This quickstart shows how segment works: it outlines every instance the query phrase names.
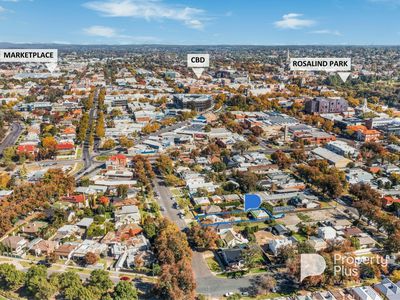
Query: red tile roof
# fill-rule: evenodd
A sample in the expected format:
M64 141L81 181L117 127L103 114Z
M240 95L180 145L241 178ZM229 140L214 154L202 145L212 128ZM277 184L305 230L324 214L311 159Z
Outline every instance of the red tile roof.
M79 194L81 195L74 195L66 196L62 197L62 201L65 201L75 203L84 203L85 201L85 195L83 194Z
M112 156L109 158L109 159L113 161L121 160L125 160L126 158L126 156L122 154L117 154Z
M31 145L29 144L27 145L19 145L17 149L17 151L21 153L26 152L34 152L36 150L36 146L35 145Z
M59 150L71 150L75 148L74 144L69 142L64 142L66 143L61 143L57 144L57 145L56 149Z

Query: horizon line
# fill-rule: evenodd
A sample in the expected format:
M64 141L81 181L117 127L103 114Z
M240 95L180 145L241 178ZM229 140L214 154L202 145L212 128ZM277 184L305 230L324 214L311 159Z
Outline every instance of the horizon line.
M98 44L96 43L92 44L70 43L44 42L12 42L0 41L0 44L21 45L48 45L71 46L111 46L115 47L138 46L167 46L194 47L198 46L213 47L217 46L226 47L265 47L322 47L320 46L329 47L400 47L400 44L228 44L230 43L224 44L176 44L172 43L168 44L158 43L152 43L130 44Z

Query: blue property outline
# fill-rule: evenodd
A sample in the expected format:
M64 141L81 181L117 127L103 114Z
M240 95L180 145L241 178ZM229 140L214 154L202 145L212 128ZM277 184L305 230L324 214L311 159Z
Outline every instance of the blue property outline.
M211 216L216 215L214 216L229 214L249 213L250 211L254 209L247 210L249 211L239 210L227 211L223 212L208 214L199 214L195 216L196 221L202 226L205 227L222 225L227 224L232 224L245 223L262 222L282 218L286 215L284 213L273 215L268 210L262 208L258 208L253 210L261 210L267 213L269 217L262 218L258 218L246 220L241 220L227 221L219 222L208 224L203 224L201 223L201 219L203 219L207 217L207 216Z

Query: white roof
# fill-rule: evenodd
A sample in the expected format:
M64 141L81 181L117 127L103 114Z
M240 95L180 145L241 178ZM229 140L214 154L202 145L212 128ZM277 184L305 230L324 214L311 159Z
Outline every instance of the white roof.
M137 206L133 205L125 205L127 206L123 206L118 210L115 212L118 214L128 214L139 213L139 210Z

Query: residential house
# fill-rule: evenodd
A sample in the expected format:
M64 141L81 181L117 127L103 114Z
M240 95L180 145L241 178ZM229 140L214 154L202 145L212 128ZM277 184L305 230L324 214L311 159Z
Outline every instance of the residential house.
M354 168L346 171L346 179L349 184L366 183L370 183L374 178L374 176L370 173L363 170L359 168Z
M72 255L72 254L79 244L75 243L66 243L57 248L54 252L55 255L60 259L71 259Z
M400 300L400 286L394 283L388 278L384 278L380 283L374 285L374 289L380 293L382 295L389 300Z
M127 158L125 155L121 154L117 154L110 157L109 158L106 162L106 169L109 170L122 169L126 167L127 165Z
M127 205L119 207L114 213L115 215L116 228L124 224L135 223L140 223L141 218L139 210L137 206L135 205Z
M378 130L372 129L367 129L367 127L363 125L355 125L353 126L349 126L348 125L347 130L355 132L356 139L359 141L366 142L375 141L379 139L381 134L380 133Z
M225 268L225 269L232 270L239 270L243 268L244 264L243 253L243 249L239 248L235 248L231 249L218 249L217 254Z
M231 248L237 247L238 246L247 244L249 241L245 238L239 233L236 232L232 229L227 230L227 231L220 235L221 238L224 242L226 246L226 247Z
M59 245L60 244L56 241L52 241L44 240L39 238L30 248L29 251L33 254L37 256L47 256L53 253Z
M318 230L318 237L319 237L326 241L329 240L335 239L337 234L336 230L332 227L331 226L328 226L324 227L319 227Z
M379 294L370 286L362 286L360 287L356 287L351 290L352 294L355 299L356 300L383 300L383 298L379 296Z
M10 253L13 255L19 256L23 255L25 251L24 251L28 244L28 240L22 237L18 236L9 236L4 239L1 242L4 248L5 248L5 252Z
M312 298L314 299L312 300L337 300L332 294L330 291L321 291L314 293Z
M76 225L77 226L86 230L87 230L94 221L94 219L92 218L84 217L86 218L82 218Z
M275 256L279 254L279 250L283 247L286 246L290 246L293 244L292 240L286 237L278 239L275 239L270 241L269 244L269 248Z
M72 206L76 206L80 208L87 207L89 204L88 200L85 195L86 194L78 194L74 195L69 195L61 197L60 201L69 203L71 207Z
M40 231L44 228L48 226L49 225L45 222L35 221L34 222L30 222L22 227L21 230L23 234L29 237L37 237Z
M283 235L288 235L290 232L291 231L284 226L285 225L278 224L274 226L273 226L271 230L271 231L274 235L285 236Z
M317 252L322 250L326 248L327 248L327 243L321 238L316 237L312 236L313 237L310 237L309 243Z
M87 253L93 253L99 255L99 256L106 253L108 248L107 245L98 242L93 240L84 240L82 243L78 244L77 248L73 251L72 256L75 259L80 259L84 258Z

